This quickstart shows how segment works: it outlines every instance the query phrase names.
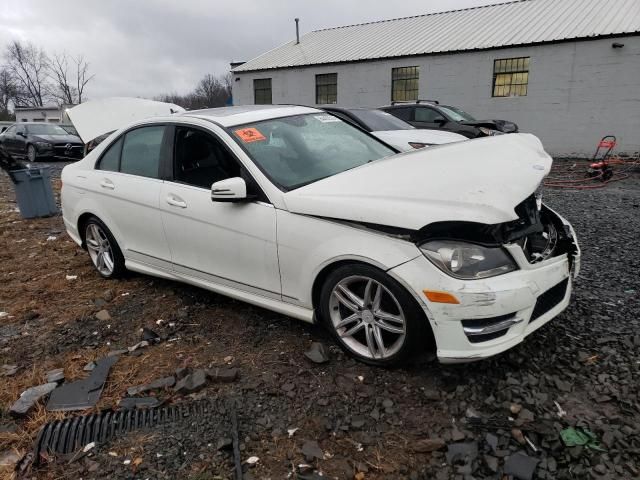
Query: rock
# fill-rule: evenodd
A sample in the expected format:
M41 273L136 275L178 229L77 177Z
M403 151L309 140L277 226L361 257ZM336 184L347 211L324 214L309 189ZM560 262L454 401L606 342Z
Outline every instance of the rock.
M322 364L328 362L330 358L329 352L327 348L323 343L317 342L313 342L308 350L304 354L308 359L314 363L318 364Z
M425 389L424 394L425 398L430 401L439 401L440 399L440 392L434 389Z
M394 404L394 402L390 399L384 399L382 403L382 406L385 408L389 408L393 406Z
M454 427L451 432L451 438L454 442L458 442L464 440L465 438L465 434L455 427Z
M216 449L219 450L224 450L231 449L233 445L233 442L231 438L227 437L223 437L218 440L218 441L216 445Z
M46 373L47 379L47 383L60 383L65 380L64 371L62 368L58 368L60 369L55 369L50 371Z
M439 450L445 446L444 440L437 438L429 438L425 439L421 439L414 442L409 446L410 450L417 453L426 453L435 451Z
M295 384L290 382L282 385L282 390L286 391L284 392L289 392L294 390L295 388Z
M511 413L515 415L519 414L523 407L519 404L511 404L510 409Z
M57 387L58 387L58 383L48 383L30 388L26 390L21 394L19 399L14 403L10 409L10 413L14 416L20 417L26 415L39 399L47 395Z
M495 473L498 471L498 467L499 463L497 458L490 455L485 455L484 457L485 463L490 470Z
M539 461L537 458L530 457L522 452L518 452L508 458L505 463L504 472L507 475L512 475L519 480L532 480L534 472Z
M109 289L108 289L103 292L102 297L106 302L110 302L115 298L115 294L113 290Z
M96 367L96 363L92 361L88 363L83 367L83 371L91 371Z
M306 441L302 447L302 452L305 457L307 461L311 462L315 459L324 459L324 453L316 441Z
M236 380L239 376L239 372L237 368L230 368L224 367L222 368L216 368L207 370L206 374L209 379L215 382L222 383L230 383Z
M101 310L95 314L95 318L100 321L104 321L105 322L111 320L111 316L107 310L103 309L104 310Z
M97 298L93 300L94 305L98 308L102 308L107 305L107 303L104 299L100 298Z
M535 419L534 413L527 409L522 409L519 414L518 417L518 421L522 423L529 423L534 421Z
M21 457L17 452L11 449L9 449L0 453L0 467L14 467L20 461Z
M511 433L513 437L519 444L524 445L526 444L526 441L522 432L520 429L516 428L512 429Z
M150 408L158 406L160 402L157 398L153 397L128 397L120 400L118 406L124 409L146 408Z
M485 439L486 443L490 446L491 449L494 453L497 449L498 445L498 437L495 435L490 433L486 433Z
M459 462L467 463L474 460L478 454L478 447L477 442L469 442L465 443L459 443L449 444L446 454L447 463L453 464Z
M133 396L149 391L158 389L169 388L175 385L175 379L173 376L169 376L155 380L148 384L140 385L128 388L126 393L130 396Z
M351 425L352 427L357 429L361 428L365 425L365 421L364 417L361 416L357 416L352 418Z
M174 390L180 393L192 393L200 390L206 386L207 378L207 374L204 369L199 369L181 379L175 384Z
M9 365L5 364L4 366L3 364L0 370L0 376L12 376L17 372L18 368L18 366L14 365Z

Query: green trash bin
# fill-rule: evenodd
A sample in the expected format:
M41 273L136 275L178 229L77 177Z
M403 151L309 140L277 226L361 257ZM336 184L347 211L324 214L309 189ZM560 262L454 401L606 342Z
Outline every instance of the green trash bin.
M52 189L50 172L48 167L40 167L9 171L10 175L15 187L17 202L22 217L26 219L30 218L45 217L57 214L58 210Z

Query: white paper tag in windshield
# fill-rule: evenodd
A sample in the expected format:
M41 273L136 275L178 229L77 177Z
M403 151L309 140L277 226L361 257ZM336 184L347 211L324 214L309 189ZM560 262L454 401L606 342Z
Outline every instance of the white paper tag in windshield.
M334 116L326 114L322 115L317 115L313 117L315 118L323 123L327 123L338 122L342 121L340 119Z

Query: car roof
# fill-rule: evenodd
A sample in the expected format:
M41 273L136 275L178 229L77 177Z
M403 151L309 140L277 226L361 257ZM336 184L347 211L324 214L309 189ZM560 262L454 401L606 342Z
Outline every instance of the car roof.
M179 115L183 117L193 117L203 119L210 120L224 127L228 127L289 116L318 113L322 113L322 110L310 107L290 105L248 105L244 106L223 107L183 112Z

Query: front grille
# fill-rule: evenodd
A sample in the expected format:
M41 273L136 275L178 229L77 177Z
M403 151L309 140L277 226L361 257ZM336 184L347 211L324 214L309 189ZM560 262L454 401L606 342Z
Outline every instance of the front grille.
M569 279L567 278L545 292L538 297L530 321L533 322L557 306L564 298L566 294Z
M54 147L54 156L77 158L82 158L83 154L83 146L80 144L71 144L70 148L67 147L67 144L55 144Z

